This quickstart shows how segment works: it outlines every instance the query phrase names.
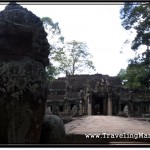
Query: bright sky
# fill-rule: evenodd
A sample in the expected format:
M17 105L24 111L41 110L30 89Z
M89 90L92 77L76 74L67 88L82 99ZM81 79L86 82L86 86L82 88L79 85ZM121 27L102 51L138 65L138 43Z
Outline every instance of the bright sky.
M120 9L123 5L115 5L115 3L110 5L71 5L44 5L44 2L43 5L21 5L31 11L36 15L40 17L50 17L54 22L58 22L65 40L65 42L73 40L86 42L91 54L94 56L92 60L96 68L96 72L92 71L91 70L90 74L100 73L103 74L107 74L111 76L116 76L121 68L126 68L128 63L128 59L133 58L134 54L129 45L124 47L123 43L130 37L134 37L128 33L121 25L120 14ZM0 5L0 12L6 6ZM120 53L121 50L124 53ZM89 72L84 72L87 73Z

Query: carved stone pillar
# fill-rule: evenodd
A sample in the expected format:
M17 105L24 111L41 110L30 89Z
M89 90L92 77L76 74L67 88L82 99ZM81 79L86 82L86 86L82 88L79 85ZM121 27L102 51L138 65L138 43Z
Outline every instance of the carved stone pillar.
M108 94L108 98L107 109L107 115L112 116L112 101L111 94Z
M112 113L112 87L109 85L107 85L108 98L107 105L107 115L110 115L111 117Z
M88 115L92 115L92 96L90 94L88 97Z
M82 107L82 103L80 101L79 108L79 115L82 115L83 113Z

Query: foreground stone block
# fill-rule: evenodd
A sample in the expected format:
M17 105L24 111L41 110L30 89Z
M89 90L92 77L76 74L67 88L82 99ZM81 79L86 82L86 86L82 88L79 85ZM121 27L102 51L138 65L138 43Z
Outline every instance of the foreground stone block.
M55 115L45 115L42 127L40 142L42 144L48 144L52 143L50 144L59 143L63 143L65 139L65 129L62 119Z
M40 136L42 123L43 121L48 90L47 81L47 75L45 71L45 67L48 63L49 45L46 38L47 34L45 32L40 19L31 12L19 5L13 2L11 2L4 10L0 12L0 143L4 144L5 143L39 143Z

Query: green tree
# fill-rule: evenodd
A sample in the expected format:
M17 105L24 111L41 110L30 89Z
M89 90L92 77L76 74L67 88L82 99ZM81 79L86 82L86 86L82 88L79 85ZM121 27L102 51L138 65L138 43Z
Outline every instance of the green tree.
M64 74L67 70L68 72L68 73L73 75L74 73L78 71L79 72L85 71L87 69L94 69L95 71L95 68L92 61L90 60L92 57L92 55L88 52L88 48L86 43L82 42L78 42L74 40L75 41L68 42L64 44L64 38L61 34L61 30L58 23L54 23L51 18L47 17L44 17L40 19L42 20L45 29L48 34L48 39L50 46L50 57L49 55L50 60L50 64L47 68L47 72L49 76L50 81L54 79L55 76L61 74L59 73L63 73ZM55 65L55 66L53 65L54 63Z
M134 30L136 33L134 40L132 42L131 48L132 50L137 51L141 45L142 46L144 47L142 48L146 50L138 57L138 60L144 62L148 64L146 65L150 65L150 48L149 50L150 44L150 2L125 2L124 6L123 7L120 12L120 17L122 21L122 26L127 30Z
M117 76L123 81L124 79L125 81L125 78L126 70L124 69L120 69L120 70Z
M73 75L77 72L82 72L86 70L87 69L91 69L95 70L95 68L92 61L90 60L92 57L92 55L88 52L88 48L86 43L84 42L78 42L74 40L73 41L65 43L63 48L55 58L55 61L59 62L59 70L61 73L65 73L63 72L68 71L69 74Z
M130 61L132 61L128 66L126 70L125 69L121 69L119 73L118 72L118 77L121 79L124 84L124 87L135 89L140 88L148 89L149 87L150 82L149 79L150 74L149 70L148 70L146 65L144 65L141 63L133 63L133 60Z
M50 53L49 57L50 61L50 65L46 68L49 78L50 81L54 79L55 76L59 74L59 69L55 66L53 65L55 61L55 59L60 53L60 52L62 49L64 41L64 38L61 33L61 28L60 30L59 24L58 22L54 23L52 19L48 17L45 17L41 18L44 27L46 32L47 32L48 36L48 41L50 45L50 49L49 47Z
M125 2L124 6L123 7L120 12L120 17L122 20L122 26L127 30L135 31L136 33L135 37L132 42L131 47L131 49L138 52L138 50L142 45L144 50L145 51L141 54L138 54L135 58L130 60L127 68L125 71L124 77L127 81L125 86L132 88L149 88L150 86L150 52L149 48L150 44L150 2Z
M136 50L142 45L146 45L148 48L150 45L150 2L125 2L124 6L123 7L120 12L120 17L122 21L122 26L127 30L134 30L136 31L136 35L133 41L132 40L132 44L131 48L134 50Z

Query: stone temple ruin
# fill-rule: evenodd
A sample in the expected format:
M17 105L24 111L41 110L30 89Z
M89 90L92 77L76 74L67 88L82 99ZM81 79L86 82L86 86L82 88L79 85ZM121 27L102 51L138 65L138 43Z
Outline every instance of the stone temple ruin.
M150 113L150 92L142 90L136 90L126 89L122 87L121 81L116 77L112 77L107 75L97 74L92 75L65 75L67 77L59 78L51 83L49 87L49 92L48 97L47 104L52 113L61 116L71 116L94 115L111 115L132 116L138 116L140 117L149 113Z
M107 75L96 74L94 75L66 75L66 77L55 80L48 86L47 75L45 68L49 63L48 54L49 56L49 47L50 47L46 38L47 34L44 29L43 24L39 17L36 16L31 12L14 2L10 2L0 14L0 144L42 144L62 141L62 137L65 137L65 130L64 125L60 117L67 116L99 115L107 115L144 116L150 112L150 92L148 91L126 89L122 87L121 81L116 77L111 77ZM45 113L46 104L48 106Z

